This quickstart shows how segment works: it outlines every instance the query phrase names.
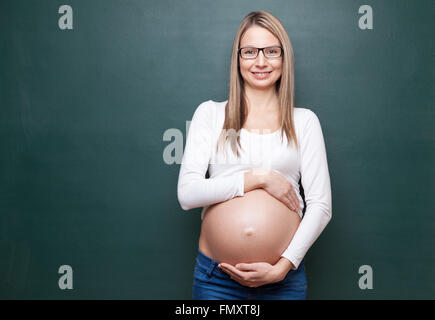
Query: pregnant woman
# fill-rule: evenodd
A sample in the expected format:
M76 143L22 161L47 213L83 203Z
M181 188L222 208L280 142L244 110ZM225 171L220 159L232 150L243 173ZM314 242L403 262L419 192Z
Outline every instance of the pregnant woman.
M177 196L183 210L202 207L202 223L193 281L193 299L305 299L307 287L303 257L331 219L332 206L330 180L323 134L318 117L310 109L294 107L294 76L292 47L288 35L280 21L267 11L255 11L244 18L235 37L231 59L229 99L223 102L207 101L200 104L195 111L189 129L179 175ZM304 202L299 192L299 180L304 190L306 208L302 211Z

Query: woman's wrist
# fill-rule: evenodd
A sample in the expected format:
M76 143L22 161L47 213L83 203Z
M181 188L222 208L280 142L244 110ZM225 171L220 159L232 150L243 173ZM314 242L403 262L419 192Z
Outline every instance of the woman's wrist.
M294 266L292 262L287 259L283 257L281 257L279 261L274 265L274 269L275 269L278 275L281 279L284 279L287 274L290 270L294 269Z
M245 193L258 188L263 188L266 186L267 180L268 169L260 168L255 168L244 173L244 182L245 180L244 191Z
M262 188L266 187L268 181L268 177L270 170L271 169L265 168L255 168L251 170L252 175L256 178L258 188Z

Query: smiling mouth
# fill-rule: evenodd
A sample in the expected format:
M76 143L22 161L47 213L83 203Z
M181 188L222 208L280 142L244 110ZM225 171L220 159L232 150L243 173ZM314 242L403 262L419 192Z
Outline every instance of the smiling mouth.
M268 71L270 72L252 72L253 74L260 75L264 75L269 74L273 71Z
M255 79L260 80L264 80L269 79L270 75L272 71L268 71L270 72L251 72L251 73Z

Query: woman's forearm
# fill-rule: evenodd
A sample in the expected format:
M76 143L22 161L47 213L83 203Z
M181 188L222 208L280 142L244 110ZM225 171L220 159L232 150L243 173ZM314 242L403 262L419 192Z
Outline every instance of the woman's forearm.
M245 193L258 188L263 188L265 185L266 181L266 177L268 173L269 169L259 168L258 168L244 172L244 191Z

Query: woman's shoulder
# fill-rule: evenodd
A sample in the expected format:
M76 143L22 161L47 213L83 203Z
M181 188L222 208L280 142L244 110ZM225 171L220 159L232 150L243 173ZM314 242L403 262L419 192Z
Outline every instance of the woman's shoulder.
M225 108L228 101L229 100L219 101L209 100L208 103L213 106L215 112L220 113L222 113L221 114L225 112Z
M218 127L223 123L225 116L225 107L228 100L220 102L212 100L208 100L201 103L196 109L194 114L194 118L199 118Z
M227 101L219 102L212 100L208 100L203 102L198 105L195 111L195 113L200 113L201 115L216 116L217 113L221 113L225 111L225 106Z
M309 118L315 116L315 112L310 109L305 107L294 107L294 115L300 118Z
M315 120L313 121L317 121L319 120L315 112L308 108L302 107L294 107L294 117L295 125L304 126L309 122Z
M210 129L214 129L222 127L222 124L225 117L225 109L226 101L220 102L215 101L211 100L201 102L195 109L192 119L192 122L197 123L201 123L206 126Z

